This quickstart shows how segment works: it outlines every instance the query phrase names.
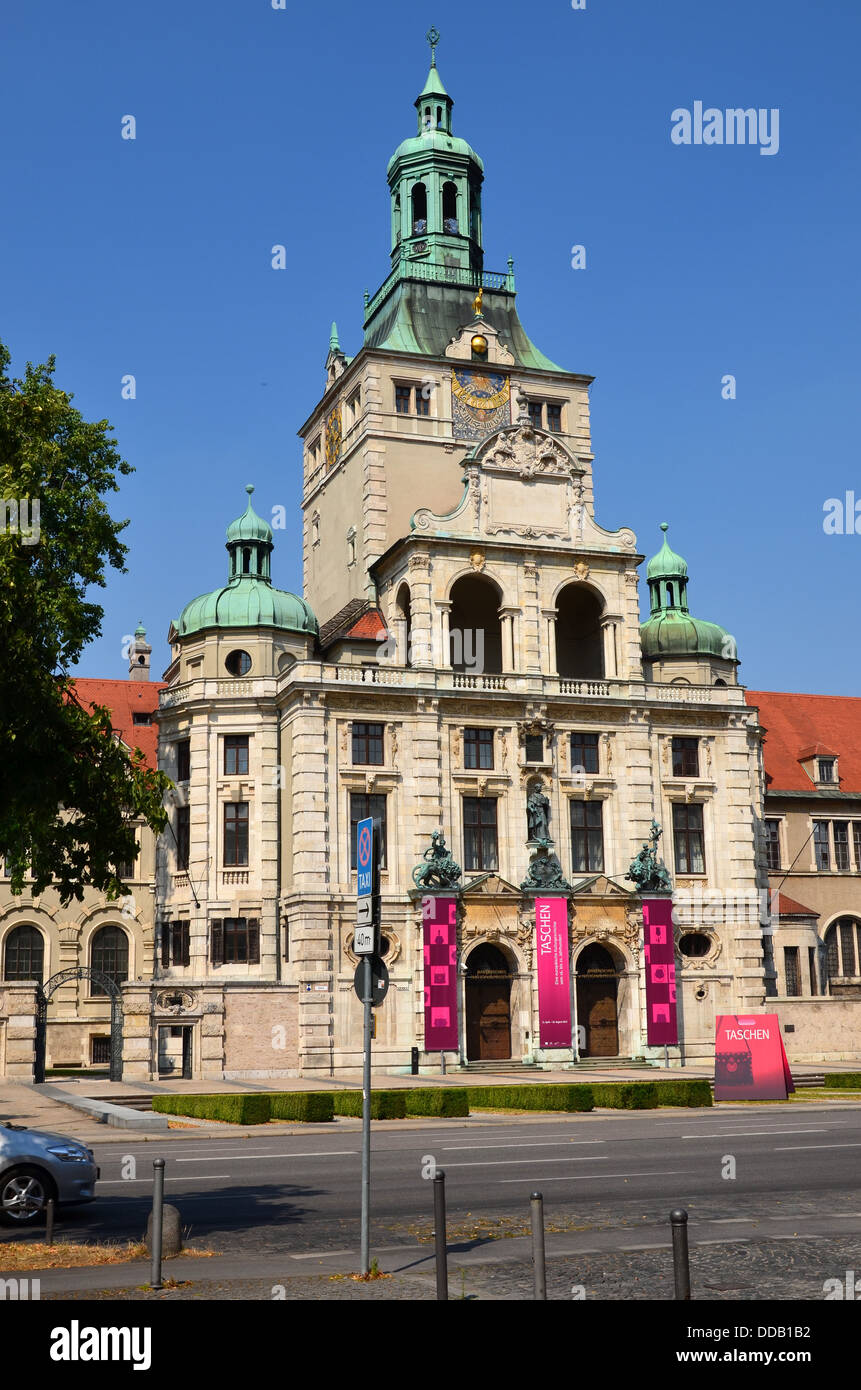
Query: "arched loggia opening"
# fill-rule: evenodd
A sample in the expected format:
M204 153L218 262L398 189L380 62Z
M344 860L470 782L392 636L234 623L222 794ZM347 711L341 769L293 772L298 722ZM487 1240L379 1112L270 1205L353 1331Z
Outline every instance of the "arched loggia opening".
M466 1044L468 1060L503 1060L511 1057L511 987L512 973L506 957L499 948L486 943L478 946L471 952L466 963Z
M456 184L450 180L443 184L442 195L442 215L444 232L451 233L458 233L458 201Z
M427 230L427 192L424 183L416 183L411 190L412 212L412 228L413 234L424 234Z
M605 675L602 631L600 621L604 603L595 593L580 583L565 586L557 599L556 644L557 671L562 678L599 679Z
M451 591L451 607L449 619L449 652L445 653L454 671L499 674L503 669L502 636L499 609L501 595L495 584L484 576L470 575L457 580Z
M398 654L398 662L406 667L411 665L412 620L411 615L411 596L408 584L403 583L398 590L395 607L396 611Z
M582 1029L580 1051L586 1058L619 1056L618 1004L618 972L616 962L608 949L597 943L591 943L584 948L575 962L578 1027Z

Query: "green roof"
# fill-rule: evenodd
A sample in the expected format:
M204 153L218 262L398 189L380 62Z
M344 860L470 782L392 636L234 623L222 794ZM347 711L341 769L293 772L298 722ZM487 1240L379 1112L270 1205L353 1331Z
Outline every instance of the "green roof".
M317 635L317 621L310 607L297 595L276 589L264 580L242 576L219 589L193 599L183 610L175 625L179 635L184 636L210 628L239 628L264 627Z
M676 609L665 611L652 617L640 626L642 654L648 660L670 655L711 655L727 659L732 640L724 629L716 624L691 617L690 614Z
M440 76L434 60L431 65L428 76L423 89L418 99L419 102L424 96L436 96L449 97Z
M476 291L474 286L446 285L438 282L412 280L405 277L394 282L391 292L380 305L366 325L364 343L367 348L380 348L438 357L444 356L447 346L475 316L473 302ZM545 356L530 340L519 319L513 293L484 289L482 316L499 333L500 338L511 351L517 366L559 372L566 370Z
M401 142L390 159L387 168L387 174L390 173L396 161L406 159L411 156L420 156L432 151L461 156L475 162L483 172L483 161L466 140L438 129L429 129L416 136L410 137Z
M245 487L248 494L248 501L245 512L241 516L231 523L226 532L228 544L235 541L253 541L271 544L273 537L272 531L268 524L254 511L251 501L251 495L255 489L252 484Z
M661 530L665 533L661 549L649 561L647 567L647 580L660 579L687 578L688 574L688 567L686 561L669 547L666 535L668 523L661 523Z

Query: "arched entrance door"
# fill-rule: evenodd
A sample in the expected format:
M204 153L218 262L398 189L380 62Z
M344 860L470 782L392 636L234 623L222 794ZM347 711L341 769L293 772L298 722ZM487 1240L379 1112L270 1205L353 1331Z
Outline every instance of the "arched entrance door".
M466 989L466 1047L468 1060L503 1060L511 1057L511 1011L510 1007L511 975L507 960L501 950L489 944L477 946L467 960Z
M596 942L585 947L576 961L577 1009L578 1024L585 1030L585 1045L580 1049L587 1058L619 1056L617 1004L617 973L613 958L608 950Z
M122 1000L120 988L111 977L88 967L73 967L54 974L37 992L37 1009L34 1072L34 1082L43 1084L45 1077L47 1013L49 1000L58 987L69 980L87 978L99 986L102 992L111 998L110 1081L122 1080L123 1063L122 1052Z

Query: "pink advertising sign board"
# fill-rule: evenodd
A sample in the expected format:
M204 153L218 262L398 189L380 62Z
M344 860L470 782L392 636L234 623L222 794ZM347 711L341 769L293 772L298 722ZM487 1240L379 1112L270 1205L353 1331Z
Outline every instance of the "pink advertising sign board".
M570 985L567 898L540 898L536 899L536 944L539 1020L539 1045L541 1049L570 1048L572 1044L572 1029Z
M644 935L645 986L647 1021L647 1045L674 1045L678 1042L676 995L675 957L671 898L650 898L643 901Z
M781 1035L779 1019L777 1014L725 1015L716 1017L715 1100L752 1099L786 1099L788 1092L795 1090Z
M424 965L425 1051L458 1051L457 952L456 936L457 900L452 896L429 896L422 899Z

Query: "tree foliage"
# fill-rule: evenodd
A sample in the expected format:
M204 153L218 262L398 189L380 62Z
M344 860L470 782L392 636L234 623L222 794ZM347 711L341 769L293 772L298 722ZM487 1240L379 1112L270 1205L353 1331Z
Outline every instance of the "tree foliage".
M147 767L141 754L124 748L112 728L109 710L81 704L70 673L86 645L100 634L103 609L87 597L92 586L104 587L107 568L123 571L127 548L118 537L128 521L114 521L103 498L118 489L117 476L134 471L119 455L108 421L87 422L71 403L72 397L54 384L55 358L39 366L27 365L23 379L9 377L10 352L0 341L0 505L5 504L0 535L0 847L15 894L27 885L37 894L53 882L63 902L81 898L87 885L112 897L123 890L115 866L136 858L134 819L143 818L156 833L164 827L163 795L169 779ZM32 535L9 523L11 501L29 519ZM38 526L33 528L34 502L38 502Z

